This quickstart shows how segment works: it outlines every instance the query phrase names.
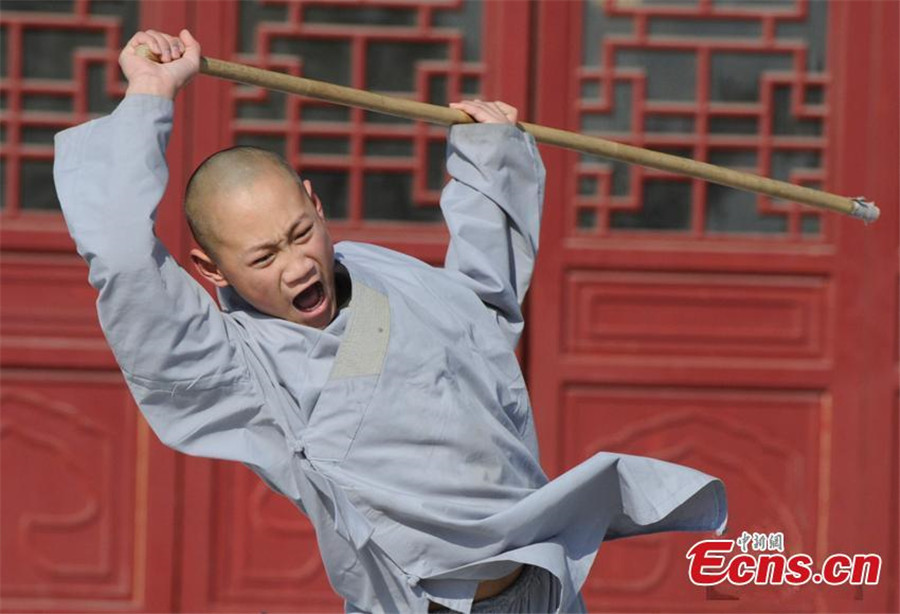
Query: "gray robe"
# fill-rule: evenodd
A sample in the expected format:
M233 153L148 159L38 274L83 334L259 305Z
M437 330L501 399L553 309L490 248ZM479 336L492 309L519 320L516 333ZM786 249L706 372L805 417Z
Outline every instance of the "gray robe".
M502 576L522 562L547 568L561 583L561 611L577 606L580 590L603 539L668 530L722 530L726 517L725 491L720 481L689 468L647 458L601 452L550 482L541 470L530 401L513 351L523 327L521 307L536 256L545 171L532 138L511 125L460 125L450 130L447 165L451 178L440 203L452 236L444 268L435 268L404 254L362 243L338 242L334 255L350 273L353 298L326 329L318 330L261 314L231 291L220 292L221 308L176 262L154 235L155 212L168 180L164 153L172 122L172 101L145 95L128 96L112 114L62 132L56 138L55 182L66 221L98 294L100 322L134 399L163 443L187 454L242 462L310 517L330 580L350 610L426 612L429 599L468 613L478 580Z

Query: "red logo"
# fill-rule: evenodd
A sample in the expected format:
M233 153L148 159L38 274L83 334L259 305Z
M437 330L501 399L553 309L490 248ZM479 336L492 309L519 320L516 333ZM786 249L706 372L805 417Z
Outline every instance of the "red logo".
M738 586L752 583L758 585L799 585L807 583L835 585L845 584L858 585L874 585L878 583L882 564L881 555L872 553L848 555L843 553L832 554L825 559L820 568L816 569L813 557L804 553L785 555L783 533L764 534L744 532L738 540L724 539L712 539L699 541L688 550L686 557L689 561L688 576L691 582L698 586L712 586L726 582ZM733 555L736 545L739 551Z

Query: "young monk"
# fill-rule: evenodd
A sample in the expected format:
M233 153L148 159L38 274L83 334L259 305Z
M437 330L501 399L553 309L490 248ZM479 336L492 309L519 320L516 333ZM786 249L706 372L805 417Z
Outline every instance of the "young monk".
M551 482L540 467L531 406L514 350L523 326L521 307L536 257L545 173L533 139L516 127L516 110L501 102L468 101L454 104L479 122L450 129L447 164L451 177L440 202L451 236L444 268L435 268L406 255L364 243L332 243L315 188L277 156L247 147L224 151L203 162L186 188L185 209L199 247L189 254L198 273L216 286L221 307L179 266L154 235L154 215L168 179L164 151L172 123L173 97L198 71L200 46L186 30L176 37L148 30L134 35L119 60L129 84L126 97L112 114L60 133L56 141L55 180L67 223L97 290L99 319L134 398L163 443L189 454L243 462L311 519L331 584L352 612L499 612L584 611L579 592L603 539L668 530L721 530L727 514L721 482L685 467L640 457L600 453ZM134 54L145 43L163 59L159 65Z

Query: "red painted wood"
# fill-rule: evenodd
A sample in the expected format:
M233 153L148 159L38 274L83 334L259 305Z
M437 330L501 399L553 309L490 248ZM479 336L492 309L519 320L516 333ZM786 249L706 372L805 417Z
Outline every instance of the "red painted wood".
M100 611L159 612L170 608L171 584L167 573L173 553L170 531L173 525L172 454L163 450L140 418L119 373L107 371L4 369L0 375L2 414L0 421L0 441L2 452L2 577L3 610L45 612Z
M171 611L174 606L177 496L174 453L162 447L138 414L96 321L95 291L88 286L86 266L75 254L61 215L50 203L27 200L20 193L23 165L37 161L45 164L45 186L51 186L52 145L47 140L37 144L26 141L27 130L60 130L107 111L124 92L116 60L124 41L139 23L170 29L184 23L184 2L150 2L114 5L78 0L31 11L27 5L0 14L4 29L7 73L0 84L6 106L0 115L6 137L0 148L5 167L0 272L0 338L2 450L1 598L3 611L80 612L116 611L145 612ZM24 57L24 42L32 35L54 35L61 46L70 37L96 34L94 41L72 48L71 56L55 56L56 71L72 70L68 78L35 78L36 59ZM181 200L176 196L163 202L157 232L167 242L178 242ZM177 131L172 142L173 179L180 182L183 137ZM66 110L40 110L29 105L36 99L61 103ZM119 11L124 17L103 12Z
M559 149L543 149L548 179L541 257L528 303L527 372L547 472L555 475L599 449L645 454L686 463L723 477L731 495L731 530L783 530L790 549L821 557L834 552L881 552L886 564L878 587L731 588L703 591L686 582L683 554L699 535L664 535L605 544L584 590L591 609L650 611L898 611L898 491L900 412L898 133L898 2L828 2L827 59L823 73L805 71L806 46L782 33L806 20L813 3L770 4L597 2L612 24L632 23L631 32L603 42L604 61L589 66L582 52L600 39L586 29L582 1L490 2L480 4L480 56L464 58L471 28L433 27L437 19L466 9L458 0L366 3L410 22L384 28L342 0L270 1L252 34L257 51L300 40L317 44L346 42L346 84L367 87L376 68L366 63L376 44L443 44L446 56L419 60L407 95L424 100L444 78L448 99L461 98L467 80L477 79L480 94L518 105L523 119L579 130L582 119L616 112L615 87L630 87L629 121L606 136L703 158L753 151L748 170L766 173L779 153L817 152L821 165L790 170L790 178L877 200L883 216L874 226L760 199L746 202L761 214L784 218L784 230L770 234L713 233L707 229L716 192L701 182L677 180L670 185L689 187L689 223L677 232L617 227L616 215L640 213L654 198L647 186L673 181L670 175L635 169L617 189L613 170ZM130 32L117 17L99 14L93 0L76 0L55 11L3 11L7 73L1 81L5 207L0 214L0 384L2 391L0 593L3 611L338 611L342 605L327 584L307 522L242 467L176 455L162 447L137 414L96 323L91 289L58 212L36 211L19 194L23 164L51 161L50 144L26 142L28 130L57 129L82 121L122 93L114 56ZM288 138L284 151L301 169L347 173L346 212L331 221L335 238L371 241L441 264L447 235L440 222L371 219L364 183L369 172L409 179L414 213L436 205L437 191L429 176L429 156L440 154L444 130L420 125L371 122L360 110L326 122L305 117L326 107L294 98L271 108L269 95L200 76L180 98L169 153L172 182L160 209L158 233L183 264L192 243L179 206L187 174L207 155L244 137ZM615 53L693 54L700 74L724 51L748 57L779 50L790 58L784 68L759 75L759 100L736 103L713 99L713 82L694 78L690 101L659 95L640 66L620 66ZM308 75L318 52L257 54L239 48L242 19L237 1L143 1L137 19L141 26L173 31L189 25L210 54ZM101 43L72 52L70 79L30 78L23 62L24 36L35 31L97 34ZM660 24L689 19L757 28L741 37L660 36ZM790 92L783 111L796 124L822 122L822 134L778 133L773 116L781 87ZM70 101L70 111L39 111L27 107L35 95ZM735 134L712 130L713 121L756 122L757 133ZM645 128L649 121L690 121L694 130L656 133ZM359 23L329 24L313 11L334 6ZM370 153L387 142L408 152L400 156ZM346 142L346 154L322 153L324 143ZM101 89L89 95L88 76L99 70ZM803 233L801 221L818 218L819 233ZM236 118L251 108L259 116Z
M878 587L720 587L708 593L687 582L684 553L701 535L657 536L604 544L584 591L590 608L601 610L728 611L793 611L809 609L872 611L897 609L897 196L897 80L875 77L898 74L897 3L829 3L826 75L770 74L761 78L760 104L727 107L712 101L705 105L648 100L648 80L642 69L620 70L613 65L615 49L696 50L698 72L709 66L713 52L731 49L753 54L754 39L655 38L651 33L661 18L760 22L761 45L775 49L777 21L805 19L811 3L798 2L788 9L733 9L710 2L670 6L608 1L600 4L609 17L631 20L634 30L606 40L601 69L581 68L583 45L596 44L583 27L581 2L546 2L539 5L537 122L578 130L581 112L614 113L610 75L633 87L628 107L634 118L650 113L692 117L701 129L713 114L759 117L762 137L727 137L706 132L648 137L637 120L630 133L613 133L612 137L638 144L687 147L701 159L712 147L759 147L760 173L776 151L810 146L824 152L821 170L793 172L794 179L823 181L826 188L841 193L863 193L880 204L884 217L872 228L838 216L823 216L819 236L800 234L800 209L780 210L788 219L782 235L709 235L704 228L709 188L693 184L691 224L684 231L618 230L609 223L616 210L640 210L648 200L640 184L650 173L632 173L627 198L609 193L611 175L565 151L544 151L550 177L541 258L530 300L529 380L546 467L556 474L600 449L644 454L679 461L722 477L731 496L730 532L784 530L789 551L807 551L819 560L834 552L879 552L886 558L883 579ZM796 83L789 110L797 118L826 121L822 138L796 139L770 134L774 86ZM822 103L807 105L799 94L810 85L826 87ZM593 210L598 220L594 229L577 228L578 208ZM797 73L803 72L803 45L785 44ZM585 196L576 189L577 177L595 177L597 188ZM593 79L605 104L595 104L580 88ZM698 77L694 97L702 101L712 90ZM770 203L760 202L760 212L774 212Z
M871 3L835 2L836 17L831 34L839 42L833 52L839 56L836 93L837 115L844 120L834 142L838 162L833 169L835 189L861 190L877 202L882 212L878 227L864 228L848 222L842 226L838 245L844 257L835 271L841 286L838 317L844 328L837 350L841 376L834 379L835 432L844 436L834 438L834 468L831 489L834 505L828 535L830 550L875 551L885 556L884 580L877 586L848 592L848 600L861 611L898 610L898 566L897 477L898 390L895 372L898 361L898 313L898 237L900 193L897 171L900 128L897 107L899 96L897 79L885 79L883 75L900 74L900 17L897 3ZM861 45L851 33L861 29L871 33L868 45ZM866 88L867 96L858 97L859 87Z

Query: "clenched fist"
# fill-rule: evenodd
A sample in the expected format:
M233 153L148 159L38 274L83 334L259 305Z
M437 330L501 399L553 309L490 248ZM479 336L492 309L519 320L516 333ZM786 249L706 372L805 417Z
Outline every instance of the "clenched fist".
M119 63L129 84L125 94L150 94L173 99L178 91L198 73L201 54L200 45L187 30L182 30L178 37L151 30L137 32L129 41L120 54ZM136 52L136 48L141 45L146 45L161 59L158 63L140 56Z

